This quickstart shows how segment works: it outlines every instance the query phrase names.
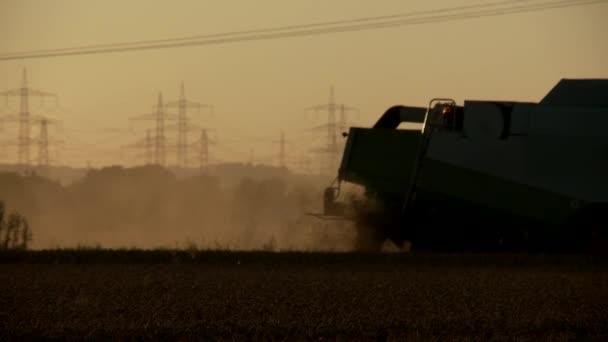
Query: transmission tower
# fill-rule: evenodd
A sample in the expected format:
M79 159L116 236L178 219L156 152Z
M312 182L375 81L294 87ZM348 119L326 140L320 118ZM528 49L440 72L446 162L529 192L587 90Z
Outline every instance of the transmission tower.
M19 127L17 140L18 152L18 165L27 170L30 166L30 153L32 140L30 134L31 124L36 121L40 121L42 117L31 115L29 107L29 102L31 97L39 97L43 99L46 97L52 97L57 98L56 94L38 90L28 87L27 72L24 67L22 74L22 88L9 90L0 93L0 94L5 96L7 101L10 96L20 97L20 107L18 116L8 116L4 117L4 121L13 121L19 123Z
M38 167L42 169L46 169L49 165L48 140L48 120L42 120L40 124L40 132L38 144L39 144L38 159Z
M40 128L38 138L33 140L38 144L38 159L37 166L40 172L45 173L51 164L50 151L49 146L50 148L51 143L58 145L63 143L63 140L53 139L49 136L49 125L57 125L61 122L47 118L41 118L34 121L40 125Z
M201 132L200 145L200 168L203 173L206 173L208 168L209 162L209 143L208 139L207 130L202 128Z
M146 130L145 150L144 161L145 165L151 165L153 162L154 149L153 146L153 140L150 129Z
M155 135L152 139L154 143L154 159L153 164L162 166L166 166L166 145L165 126L165 122L169 117L165 111L162 97L162 93L159 92L157 105L154 113L131 118L131 120L154 120L156 124L155 129Z
M282 131L280 140L279 163L279 167L281 168L285 168L285 140L284 131L283 133Z
M144 149L143 156L143 165L150 165L154 164L155 158L154 159L155 153L155 149L154 138L151 133L151 129L147 129L145 138L137 140L130 144L121 146L121 149ZM142 156L142 154L137 154L135 159L139 160Z
M308 110L321 111L327 111L327 123L323 125L310 128L313 130L321 130L325 131L325 136L326 142L325 147L313 150L323 154L321 161L321 167L320 171L322 175L329 175L334 174L337 170L339 158L341 153L340 145L337 141L341 131L342 132L346 129L347 123L346 112L349 111L358 110L356 108L341 104L336 103L335 98L334 88L332 85L330 88L329 100L327 104L319 105L307 108ZM339 109L340 120L338 124L336 121L336 113Z
M286 141L284 132L281 132L281 134L279 140L273 142L279 144L279 155L278 153L279 168L286 168L286 145L288 142Z
M165 122L163 103L162 98L162 94L159 94L157 109L156 118L156 125L155 148L155 163L164 166L166 153L165 152L165 143L166 143L164 131L164 120Z
M212 112L214 106L186 100L184 83L182 81L180 88L180 96L178 100L166 103L166 107L178 107L177 126L178 133L177 142L177 166L180 168L186 168L188 165L188 130L192 127L188 120L187 111L188 108L196 108L200 114L201 108L210 108Z
M199 167L202 173L206 173L211 163L212 158L211 147L212 146L217 144L217 132L215 129L205 128L200 128L200 139L195 142L195 144L188 146L193 149L196 149L199 155Z

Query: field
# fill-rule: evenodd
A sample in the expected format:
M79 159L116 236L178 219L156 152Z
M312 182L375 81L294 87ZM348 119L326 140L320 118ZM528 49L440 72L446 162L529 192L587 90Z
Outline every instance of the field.
M608 340L608 259L604 256L566 255L537 255L353 254L169 251L139 251L64 250L60 251L14 252L0 254L0 341L39 338L86 339L137 339L288 340L484 340Z

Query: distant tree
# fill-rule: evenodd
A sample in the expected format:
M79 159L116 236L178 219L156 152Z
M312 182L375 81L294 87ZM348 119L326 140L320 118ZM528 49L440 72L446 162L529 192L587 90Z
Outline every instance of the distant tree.
M9 248L13 249L17 248L19 244L20 232L21 220L21 216L17 213L11 213L8 218L8 234L7 239L9 242Z
M32 235L29 224L25 217L23 215L14 212L8 215L8 219L5 221L5 206L3 202L0 202L0 250L17 249L27 249L28 246L32 239Z
M0 202L0 250L6 249L5 242L3 238L4 234L6 234L5 229L4 219L4 215L5 207L3 202Z
M29 223L25 217L21 217L22 223L22 229L21 231L22 235L21 239L21 244L19 248L23 250L27 250L30 242L32 241L32 234L30 228Z

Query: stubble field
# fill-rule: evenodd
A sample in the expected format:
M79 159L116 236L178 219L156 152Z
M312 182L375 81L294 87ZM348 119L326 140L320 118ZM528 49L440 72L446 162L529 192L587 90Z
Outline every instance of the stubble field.
M606 256L562 255L501 255L381 254L261 253L142 251L90 251L6 252L0 255L0 340L19 340L37 338L86 339L110 339L251 340L477 340L608 340L608 262Z

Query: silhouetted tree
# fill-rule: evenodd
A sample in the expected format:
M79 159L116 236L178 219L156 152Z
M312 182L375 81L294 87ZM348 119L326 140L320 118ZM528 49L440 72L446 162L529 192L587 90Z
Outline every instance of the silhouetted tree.
M0 202L0 250L6 249L5 242L3 238L4 234L6 234L6 230L4 222L4 215L5 207L3 202Z
M10 242L9 248L16 249L19 244L21 217L18 213L11 213L8 218L8 228L9 234L8 239Z
M12 213L9 215L7 220L5 220L5 206L3 202L0 202L0 250L17 249L26 249L32 239L32 236L29 224L25 217L18 213Z
M25 217L22 217L22 237L21 244L20 248L24 250L28 250L28 246L32 239L32 234L30 228L29 223Z

